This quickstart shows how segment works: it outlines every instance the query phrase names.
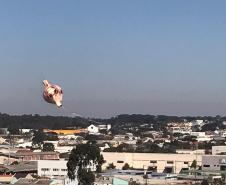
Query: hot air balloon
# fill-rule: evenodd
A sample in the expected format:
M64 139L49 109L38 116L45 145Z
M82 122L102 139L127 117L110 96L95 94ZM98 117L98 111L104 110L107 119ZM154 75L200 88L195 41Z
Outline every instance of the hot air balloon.
M63 92L60 86L49 83L48 80L44 80L43 83L44 84L44 88L43 97L46 102L54 104L58 107L61 107L62 106Z

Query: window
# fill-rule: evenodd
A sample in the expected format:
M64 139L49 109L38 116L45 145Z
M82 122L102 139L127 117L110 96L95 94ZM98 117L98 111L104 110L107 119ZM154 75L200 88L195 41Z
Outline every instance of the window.
M184 162L184 164L188 164L188 162Z
M124 163L124 161L117 161L117 163Z
M41 168L41 171L49 171L51 169L47 168Z
M173 164L175 162L171 161L167 161L167 164Z
M210 167L210 165L208 165L204 164L203 167Z
M151 160L150 163L157 163L157 161Z

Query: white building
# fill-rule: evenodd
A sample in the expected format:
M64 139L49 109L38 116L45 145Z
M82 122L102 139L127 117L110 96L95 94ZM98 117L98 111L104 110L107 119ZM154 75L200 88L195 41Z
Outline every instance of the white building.
M38 176L45 177L54 177L63 176L67 176L67 162L69 161L61 160L39 160L37 161L38 169ZM87 166L92 170L90 171L96 171L96 169L95 165L91 162L91 165Z
M90 134L98 134L99 132L99 128L96 126L92 124L87 128L87 129Z
M197 160L198 165L201 166L201 163L202 155L196 154L172 154L166 153L168 154L158 153L122 153L106 152L102 152L104 159L107 162L103 164L103 169L105 169L109 164L113 163L116 167L116 169L122 169L126 162L127 163L132 167L138 169L151 168L155 171L159 172L160 173L164 172L175 173L179 173L182 169L184 170L188 170L194 160Z
M41 176L49 177L60 176L67 176L67 161L61 160L38 160L38 175Z
M29 133L33 130L31 129L19 129L19 130L22 134Z
M109 131L111 128L111 124L106 124L104 125L98 125L99 130L104 130Z
M203 120L196 120L192 122L193 126L203 126L205 124Z
M23 142L25 143L18 144L17 147L21 147L24 148L28 147L32 147L32 142Z

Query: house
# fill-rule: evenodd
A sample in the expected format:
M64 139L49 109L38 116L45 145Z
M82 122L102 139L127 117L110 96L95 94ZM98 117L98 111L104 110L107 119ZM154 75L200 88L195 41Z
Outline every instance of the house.
M87 128L89 134L98 134L99 132L99 128L96 126L92 124Z

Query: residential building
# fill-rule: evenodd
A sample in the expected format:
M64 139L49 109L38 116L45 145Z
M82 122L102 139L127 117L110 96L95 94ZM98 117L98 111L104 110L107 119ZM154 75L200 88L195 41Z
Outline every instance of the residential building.
M87 128L89 134L95 134L99 133L99 128L96 126L92 124Z

